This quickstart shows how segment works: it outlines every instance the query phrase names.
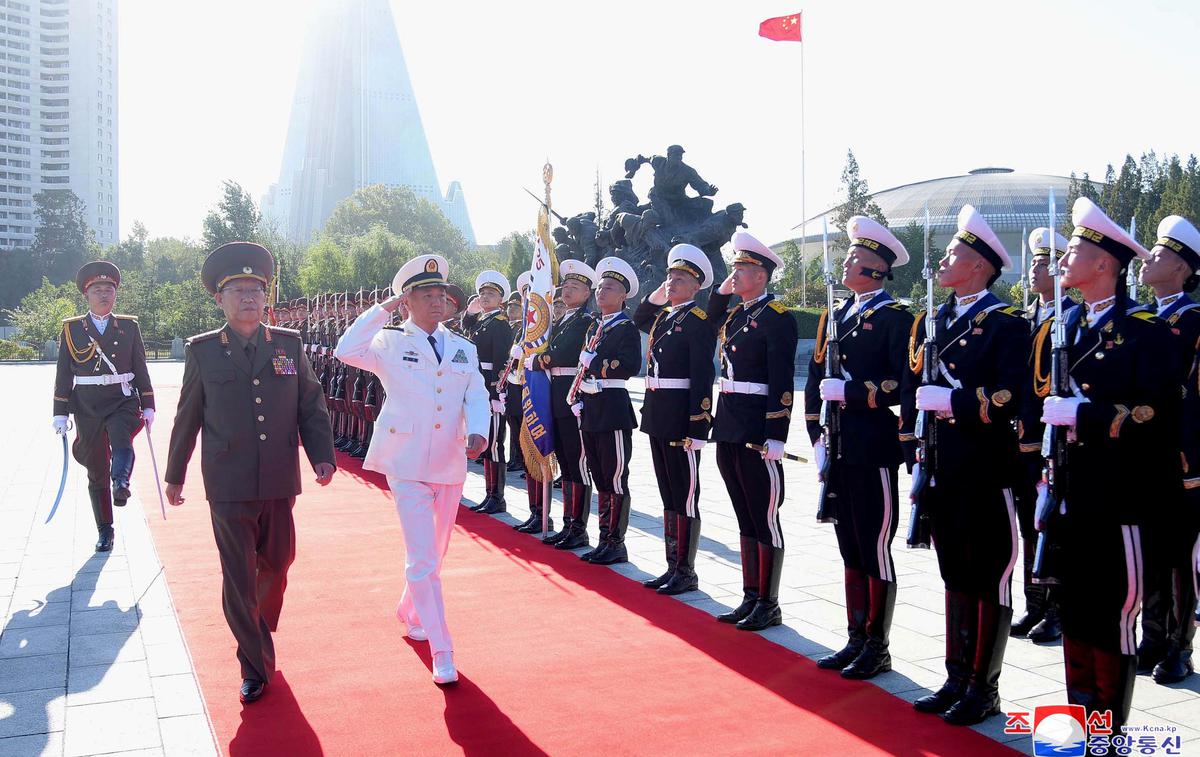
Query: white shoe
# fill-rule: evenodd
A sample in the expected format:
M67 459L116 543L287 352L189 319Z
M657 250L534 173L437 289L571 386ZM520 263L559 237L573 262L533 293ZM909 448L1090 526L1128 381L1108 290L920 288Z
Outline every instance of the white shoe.
M415 625L408 625L404 635L411 640L422 642L428 640L428 634L423 627L413 624Z
M432 677L435 684L443 685L457 682L458 678L458 673L454 665L452 652L438 652L433 654L432 665Z

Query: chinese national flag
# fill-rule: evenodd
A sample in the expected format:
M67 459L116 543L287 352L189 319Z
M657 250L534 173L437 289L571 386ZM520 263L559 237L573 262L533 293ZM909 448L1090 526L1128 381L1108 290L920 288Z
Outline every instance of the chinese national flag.
M802 41L801 34L801 14L797 13L785 16L770 18L760 23L759 36L776 41Z

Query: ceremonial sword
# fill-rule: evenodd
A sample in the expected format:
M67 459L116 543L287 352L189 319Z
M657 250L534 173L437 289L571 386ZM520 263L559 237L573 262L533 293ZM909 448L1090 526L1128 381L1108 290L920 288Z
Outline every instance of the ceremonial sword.
M146 424L145 427L147 443L150 453L156 486L160 503L160 511L164 521L167 519L164 498L157 466L156 457L152 441L149 424Z
M69 462L66 432L60 434L62 440L63 456L63 462L62 473L56 497L45 523L48 524L55 515L58 508L64 491L67 478Z

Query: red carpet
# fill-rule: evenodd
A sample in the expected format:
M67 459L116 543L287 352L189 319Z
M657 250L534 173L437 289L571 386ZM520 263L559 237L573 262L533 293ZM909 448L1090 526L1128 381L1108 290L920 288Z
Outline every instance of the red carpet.
M277 645L279 672L260 702L244 709L235 698L240 679L232 639L221 613L219 569L196 453L185 490L186 503L162 523L155 502L142 498L221 748L232 755L583 754L600 750L617 754L1012 754L1010 750L970 730L950 727L871 685L846 681L816 668L814 663L762 638L716 623L708 614L654 594L610 570L586 565L570 554L549 549L487 517L461 510L443 575L461 682L443 691L430 683L427 644L408 644L393 614L402 586L403 546L398 520L381 480L345 459L331 486L318 488L309 471L297 506L298 556L291 573ZM162 465L178 387L156 387L163 412L154 432ZM143 493L152 475L144 454L137 470Z

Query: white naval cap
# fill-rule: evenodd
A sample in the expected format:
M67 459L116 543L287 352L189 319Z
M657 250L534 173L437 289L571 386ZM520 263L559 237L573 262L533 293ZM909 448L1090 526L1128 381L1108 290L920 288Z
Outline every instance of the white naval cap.
M507 298L510 292L509 285L506 277L500 272L493 270L484 270L476 277L475 284L476 293L481 293L485 287L491 287L500 293L502 300Z
M866 216L857 215L850 218L847 223L846 233L850 241L850 246L861 246L879 256L892 268L905 265L909 260L909 255L903 243L885 226Z
M593 287L597 280L597 275L596 271L582 261L571 259L560 262L559 269L561 280L575 280L581 282L590 289Z
M998 275L1001 270L1012 268L1012 261L999 239L983 217L974 206L967 204L961 208L957 218L957 231L953 239L962 241L992 264Z
M1171 215L1163 219L1158 226L1156 246L1163 246L1173 251L1180 256L1195 274L1200 274L1200 233L1191 222L1179 215Z
M1073 239L1081 239L1095 244L1116 259L1124 268L1134 257L1149 258L1149 252L1132 238L1127 231L1111 220L1095 202L1085 197L1080 197L1075 202L1072 209Z
M739 231L732 237L732 244L735 254L732 263L745 263L763 266L769 275L778 267L783 266L783 261L776 253L749 233Z
M637 294L639 286L637 277L632 267L623 259L610 256L600 260L595 269L598 276L596 283L597 287L604 278L611 278L622 284L627 291L627 297L632 298Z
M1049 256L1052 249L1059 257L1067 252L1068 241L1064 236L1045 227L1040 227L1033 230L1029 235L1027 241L1032 257Z
M441 286L447 286L448 264L444 257L434 254L426 254L415 257L402 266L394 277L392 283L393 292L405 293L415 288L434 285Z
M513 293L521 297L523 294L525 289L530 287L532 275L530 271L525 271L518 275L516 282L516 288Z
M699 280L701 290L710 287L713 283L713 273L711 263L705 253L696 246L689 244L677 244L669 250L667 258L667 270L681 270L694 276Z

